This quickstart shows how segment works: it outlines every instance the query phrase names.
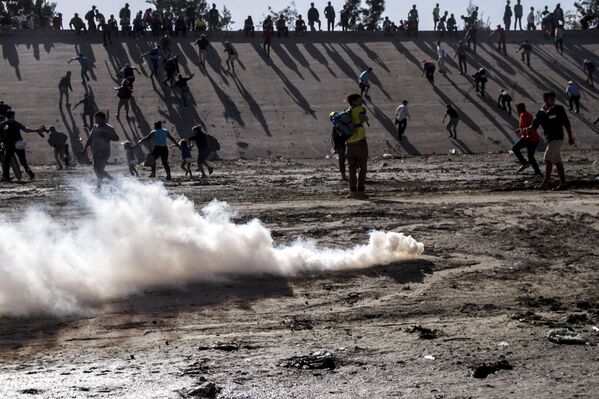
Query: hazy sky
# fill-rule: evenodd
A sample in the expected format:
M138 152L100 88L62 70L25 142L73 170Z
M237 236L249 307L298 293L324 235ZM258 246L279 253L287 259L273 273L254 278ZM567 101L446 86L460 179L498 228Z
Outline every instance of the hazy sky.
M439 1L442 11L448 11L455 14L457 19L463 13L469 4L469 0L459 0L445 1L439 0L427 1L386 0L386 13L394 22L405 18L412 5L417 3L421 22L421 29L426 30L432 29L432 10L435 3ZM90 9L92 4L97 5L105 16L116 14L127 1L134 13L150 6L143 0L55 0L58 4L57 10L63 13L67 22L74 12L84 13ZM276 10L284 8L290 2L278 0L220 0L214 1L219 9L225 4L232 12L233 19L238 25L234 27L239 29L239 25L249 15L253 16L255 22L259 21L262 15L267 13L269 4ZM505 0L479 0L473 2L479 6L485 20L490 17L492 23L502 23L503 12L505 4ZM323 0L294 0L297 8L305 18L310 2L314 1L317 8L322 12L327 2ZM531 6L539 9L547 5L553 10L558 1L522 0L526 16L527 12ZM332 0L332 4L338 12L344 4L344 0ZM560 3L565 11L573 9L573 1L567 1ZM512 0L512 7L516 1Z

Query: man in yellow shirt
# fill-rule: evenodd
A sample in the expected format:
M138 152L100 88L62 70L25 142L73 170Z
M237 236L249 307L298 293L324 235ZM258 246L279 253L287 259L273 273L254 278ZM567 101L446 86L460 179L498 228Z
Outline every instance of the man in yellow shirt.
M349 111L354 129L354 133L346 140L347 148L346 156L349 167L349 179L350 191L349 198L359 198L364 199L368 198L365 192L365 184L367 168L368 148L366 138L366 132L364 126L368 121L366 114L366 110L363 105L363 100L360 94L352 94L347 99L350 106Z

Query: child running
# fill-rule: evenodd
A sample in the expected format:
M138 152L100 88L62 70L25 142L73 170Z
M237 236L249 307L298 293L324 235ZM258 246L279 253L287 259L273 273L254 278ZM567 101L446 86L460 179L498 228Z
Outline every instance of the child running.
M179 147L181 151L182 161L181 167L185 172L185 176L191 179L193 178L191 167L192 161L193 161L191 151L191 146L186 139L181 139L179 142Z
M54 149L54 155L58 170L63 170L63 165L61 161L63 161L66 167L70 167L70 157L68 143L68 136L65 134L56 130L54 126L50 126L48 130L43 130L49 134L47 143Z
M136 168L137 162L137 160L134 152L134 148L135 148L133 145L130 141L126 141L122 143L125 150L129 169L129 170L132 176L139 176L139 175Z

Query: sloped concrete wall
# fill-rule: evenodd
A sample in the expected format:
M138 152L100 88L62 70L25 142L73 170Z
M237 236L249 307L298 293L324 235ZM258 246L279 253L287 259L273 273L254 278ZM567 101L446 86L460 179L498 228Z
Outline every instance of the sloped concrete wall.
M557 54L551 41L543 38L540 33L512 33L508 38L508 56L499 55L492 40L481 32L477 55L469 53L469 74L482 65L489 71L488 97L480 98L472 87L472 77L459 75L455 58L448 59L448 76L436 75L436 86L432 86L421 76L420 63L425 58L436 59L436 35L423 31L417 39L402 36L386 37L380 34L336 33L275 38L270 59L264 57L258 36L248 39L239 33L225 33L213 36L206 70L201 70L193 36L173 39L175 52L181 55L182 74L196 74L190 84L195 106L183 109L174 92L160 83L149 79L149 69L141 55L156 43L150 35L141 39L115 38L113 46L103 47L100 37L77 37L73 32L49 33L17 33L0 38L3 58L0 62L0 96L18 112L17 119L30 127L53 124L69 134L74 148L80 148L79 137L84 136L80 112L58 107L58 81L68 69L73 72L73 103L84 95L77 63L66 64L70 58L81 51L97 65L90 86L101 109L110 111L110 120L123 139L135 139L147 133L155 120L166 120L170 129L185 137L194 124L201 123L222 142L222 158L289 157L324 157L330 149L329 112L345 108L345 96L356 91L358 75L368 66L374 67L371 101L367 103L370 120L368 131L371 153L431 154L446 153L454 148L464 152L480 153L507 150L515 139L516 117L496 108L497 95L502 87L511 91L515 103L523 101L532 111L539 108L543 90L557 90L561 102L565 102L564 89L568 80L578 81L583 89L582 115L571 114L578 148L599 148L599 135L592 123L599 115L599 90L588 88L584 81L582 62L585 57L593 57L599 65L599 45L597 32L572 33L566 38L564 55ZM127 62L138 67L141 73L135 84L134 120L115 119L117 99L113 88L117 83L116 72ZM409 100L411 116L405 140L398 142L393 122L395 109L403 99ZM442 123L446 103L455 104L462 116L457 140L449 139ZM43 139L28 135L28 150L33 163L51 161L51 153ZM223 43L231 40L241 56L236 77L226 71ZM535 46L530 69L515 52L525 37ZM448 56L453 57L457 38L444 38ZM121 151L115 151L115 157L123 157Z

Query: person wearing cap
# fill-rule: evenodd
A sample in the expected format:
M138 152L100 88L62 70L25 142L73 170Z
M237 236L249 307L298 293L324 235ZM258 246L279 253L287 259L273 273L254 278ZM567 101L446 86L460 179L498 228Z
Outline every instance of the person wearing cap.
M408 102L409 101L405 100L397 107L396 111L395 124L397 125L398 137L401 141L407 127L407 118L411 118L408 107Z
M362 72L359 77L359 83L360 93L363 98L365 97L369 97L368 92L370 88L369 80L369 76L373 69L369 66L368 69Z
M576 108L576 114L579 114L580 108L580 104L581 92L579 87L572 81L568 81L567 86L565 92L568 97L569 101L569 110L572 111L574 105Z
M497 104L498 108L502 108L502 109L507 111L511 116L512 107L511 109L511 105L512 97L507 90L501 89L498 99Z
M569 119L563 106L556 104L556 97L555 92L550 91L543 94L544 104L537 113L532 123L526 130L543 128L546 144L546 149L544 154L545 166L545 177L539 189L546 190L549 188L553 166L555 165L560 179L560 184L553 190L563 190L567 188L564 165L561 156L561 150L564 138L564 127L568 135L568 144L574 145L575 141L573 136Z

